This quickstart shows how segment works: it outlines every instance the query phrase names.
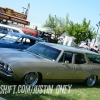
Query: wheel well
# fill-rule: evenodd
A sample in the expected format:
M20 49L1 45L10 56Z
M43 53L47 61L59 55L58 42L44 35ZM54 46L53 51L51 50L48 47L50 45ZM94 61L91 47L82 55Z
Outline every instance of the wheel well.
M96 74L92 74L96 76L96 82L98 80L98 76Z
M98 79L98 76L96 74L92 74L89 76L93 75L97 77L95 78ZM88 77L87 76L87 78L88 78Z
M96 74L96 78L98 81L98 76Z
M42 79L42 74L39 72L37 72L39 76L39 83L41 83Z
M91 75L87 77L85 81L83 82L86 86L87 85L87 81L90 76L95 76L95 80L96 78L95 83L98 79L98 76L95 74L91 74ZM93 85L95 85L94 83Z

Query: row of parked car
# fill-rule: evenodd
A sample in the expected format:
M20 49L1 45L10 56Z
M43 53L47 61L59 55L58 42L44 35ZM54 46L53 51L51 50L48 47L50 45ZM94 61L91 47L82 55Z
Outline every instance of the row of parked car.
M0 24L0 47L7 48L21 49L20 50L26 49L31 46L38 42L42 42L44 41L40 38L37 38L33 36L28 35L23 33L23 31L17 28L8 26L6 25Z
M44 41L40 38L37 38L29 35L18 33L13 33L11 32L9 33L0 39L0 47L7 48L11 48L23 50L26 49L31 46L38 42L42 42Z
M44 42L42 39L36 38L35 37L19 33L9 33L0 39L0 77L13 81L17 81L22 83L22 84L34 86L34 85L48 83L73 83L77 83L81 82L86 84L88 86L94 86L100 79L100 54L87 50L77 49L79 48L70 47L58 44ZM23 50L18 50L21 49Z

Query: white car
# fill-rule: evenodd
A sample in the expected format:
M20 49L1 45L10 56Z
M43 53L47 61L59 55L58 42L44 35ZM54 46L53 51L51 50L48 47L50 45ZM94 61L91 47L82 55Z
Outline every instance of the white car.
M24 35L24 33L21 29L10 26L2 24L0 24L0 37L2 37L9 33L10 32L23 33Z

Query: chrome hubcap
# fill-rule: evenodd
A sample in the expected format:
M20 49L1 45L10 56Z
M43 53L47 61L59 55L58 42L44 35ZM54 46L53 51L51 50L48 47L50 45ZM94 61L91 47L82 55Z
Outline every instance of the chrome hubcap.
M96 80L96 76L93 75L89 77L87 81L88 86L93 86L95 84Z
M30 85L33 86L37 84L38 80L38 74L36 73L28 73L25 78L25 83L26 85Z

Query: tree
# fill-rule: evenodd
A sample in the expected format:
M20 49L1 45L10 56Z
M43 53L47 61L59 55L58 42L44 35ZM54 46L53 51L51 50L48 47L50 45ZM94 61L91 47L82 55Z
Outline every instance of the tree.
M75 22L69 20L69 16L67 13L66 19L62 18L58 18L55 14L55 16L53 16L50 14L49 13L48 20L47 18L45 25L44 23L44 27L48 27L49 29L54 31L55 33L55 37L57 38L58 37L65 32L70 36L73 36L77 39L75 40L77 44L78 43L81 41L85 41L86 39L90 39L91 42L92 40L96 35L97 34L95 30L95 27L94 29L91 25L90 27L91 22L90 19L87 23L86 18L84 18L81 24L77 23L73 23Z
M65 24L65 19L61 18L58 18L55 14L54 18L51 14L49 14L48 19L47 19L45 24L42 26L49 28L49 29L54 31L55 33L55 37L57 38L58 37L65 32L65 26L66 22Z
M75 23L74 24L71 20L66 27L66 32L67 32L69 36L73 36L77 39L75 40L77 44L78 43L81 41L85 41L86 39L90 39L90 41L96 36L96 32L94 28L90 26L90 21L87 22L85 18L84 18L82 22L82 24Z

